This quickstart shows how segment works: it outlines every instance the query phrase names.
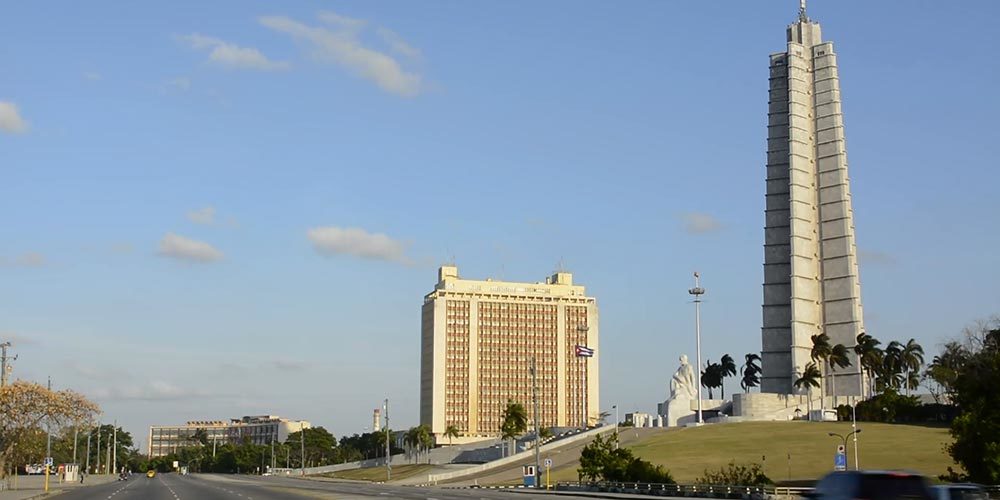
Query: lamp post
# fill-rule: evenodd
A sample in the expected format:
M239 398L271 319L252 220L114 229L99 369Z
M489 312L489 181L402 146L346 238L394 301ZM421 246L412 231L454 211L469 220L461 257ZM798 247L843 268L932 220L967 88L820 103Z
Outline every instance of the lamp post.
M842 435L837 433L829 432L827 436L833 437L837 437L841 439L843 448L846 455L847 449L847 439L854 435L856 440L856 435L860 433L862 429L856 429L846 435ZM857 464L856 469L857 471Z
M617 404L612 406L615 411L615 432L616 440L615 445L616 449L619 449L619 422L620 424L619 416L619 412Z
M698 272L694 272L695 284L694 288L689 289L688 293L694 296L695 311L696 347L696 358L698 369L701 370L700 310L701 296L705 293L705 289L700 286L700 276ZM698 398L697 413L697 420L698 424L703 424L702 403L702 390L700 381L696 381Z

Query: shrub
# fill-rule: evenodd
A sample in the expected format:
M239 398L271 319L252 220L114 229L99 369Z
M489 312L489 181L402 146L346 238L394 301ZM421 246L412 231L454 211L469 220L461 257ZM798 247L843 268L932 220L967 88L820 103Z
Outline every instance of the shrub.
M746 464L738 464L732 461L726 466L714 471L706 468L703 476L696 481L701 484L755 486L773 484L773 482L763 473L761 464L756 463Z

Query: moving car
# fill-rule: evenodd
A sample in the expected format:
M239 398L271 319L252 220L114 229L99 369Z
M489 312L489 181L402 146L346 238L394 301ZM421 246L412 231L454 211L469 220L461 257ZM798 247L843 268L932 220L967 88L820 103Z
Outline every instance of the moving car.
M146 474L148 478L152 478L155 477L156 473L156 471L154 470L149 470Z
M987 500L989 497L983 488L975 484L967 483L965 484L947 484L934 486L933 490L936 500Z
M890 500L909 499L920 500L937 500L925 478L920 475L906 472L886 471L845 471L831 473L820 480L815 487L814 491L806 495L807 498L818 499L829 499Z

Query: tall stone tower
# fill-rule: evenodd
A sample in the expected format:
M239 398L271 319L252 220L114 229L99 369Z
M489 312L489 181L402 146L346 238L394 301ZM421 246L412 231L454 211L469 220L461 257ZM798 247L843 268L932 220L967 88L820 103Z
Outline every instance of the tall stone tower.
M770 55L764 262L761 392L792 394L794 382L811 360L812 334L827 333L833 345L840 343L850 348L863 328L861 296L836 53L831 42L822 40L820 25L806 17L805 0L800 0L799 19L787 28L787 51ZM832 377L826 377L826 395L860 395L860 371L852 350L851 367L834 372Z

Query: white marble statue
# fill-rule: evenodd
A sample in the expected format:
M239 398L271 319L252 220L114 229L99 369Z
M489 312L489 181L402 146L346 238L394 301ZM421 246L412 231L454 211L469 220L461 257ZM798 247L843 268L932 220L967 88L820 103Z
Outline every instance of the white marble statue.
M697 398L697 384L693 368L688 362L687 355L681 355L680 360L680 366L674 374L670 382L670 398L659 406L664 425L668 427L682 426L696 421L695 413L692 409L692 401Z
M681 364L674 374L670 383L670 396L669 400L693 399L697 397L697 386L693 369L689 363L686 355L681 355L679 359Z

